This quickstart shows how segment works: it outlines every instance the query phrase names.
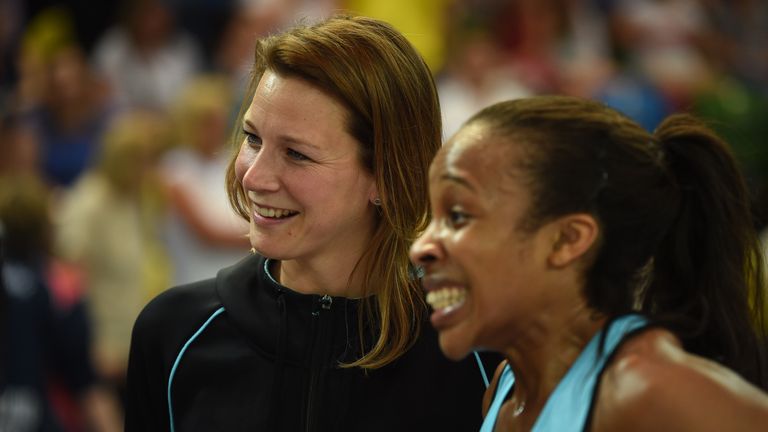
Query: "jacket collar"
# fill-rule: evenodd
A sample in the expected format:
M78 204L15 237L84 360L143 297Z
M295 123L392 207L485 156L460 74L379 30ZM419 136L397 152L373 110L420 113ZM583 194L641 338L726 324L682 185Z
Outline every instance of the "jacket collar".
M304 363L312 344L313 328L318 318L314 313L320 312L322 305L321 300L324 296L301 294L279 284L270 277L265 267L267 259L254 253L234 265L221 270L217 275L216 290L228 315L235 326L241 330L257 349L270 357L278 354L278 335L282 330L285 346L285 359L287 363ZM357 346L357 318L356 313L358 301L340 297L331 297L330 309L324 309L321 313L331 315L325 319L329 320L334 339L331 343L340 347L339 355L343 354L351 346Z

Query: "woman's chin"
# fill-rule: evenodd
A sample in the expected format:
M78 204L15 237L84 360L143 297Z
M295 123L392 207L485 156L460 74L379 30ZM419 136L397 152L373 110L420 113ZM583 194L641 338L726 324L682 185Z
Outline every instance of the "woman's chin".
M466 339L454 329L440 331L438 338L440 348L446 358L455 361L459 361L465 358L473 349L472 344L467 343Z

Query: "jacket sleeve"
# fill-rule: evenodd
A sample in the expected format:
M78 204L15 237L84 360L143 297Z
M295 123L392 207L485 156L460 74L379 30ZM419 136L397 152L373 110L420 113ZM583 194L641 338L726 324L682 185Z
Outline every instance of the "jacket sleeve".
M163 316L157 304L150 303L138 317L133 329L127 375L125 426L125 432L141 432L170 431L167 397L167 389L168 371L170 367L165 359L163 342L168 343L162 336L163 325L157 318Z

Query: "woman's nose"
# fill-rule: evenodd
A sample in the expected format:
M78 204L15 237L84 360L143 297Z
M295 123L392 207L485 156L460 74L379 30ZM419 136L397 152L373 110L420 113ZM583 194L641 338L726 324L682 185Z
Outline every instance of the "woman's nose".
M444 255L441 247L434 237L433 234L432 224L430 224L426 231L415 241L410 250L410 258L414 265L426 267L440 260Z
M262 148L259 152L251 154L246 154L247 150L242 151L238 158L243 160L238 162L243 164L244 173L241 179L243 187L247 190L269 192L277 191L280 187L280 167L278 161L273 160L269 151Z

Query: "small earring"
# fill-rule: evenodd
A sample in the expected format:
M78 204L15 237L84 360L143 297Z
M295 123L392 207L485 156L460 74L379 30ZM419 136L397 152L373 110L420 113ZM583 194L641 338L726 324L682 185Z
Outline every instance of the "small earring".
M380 198L378 197L377 197L373 199L372 202L375 206L381 206L382 202Z

